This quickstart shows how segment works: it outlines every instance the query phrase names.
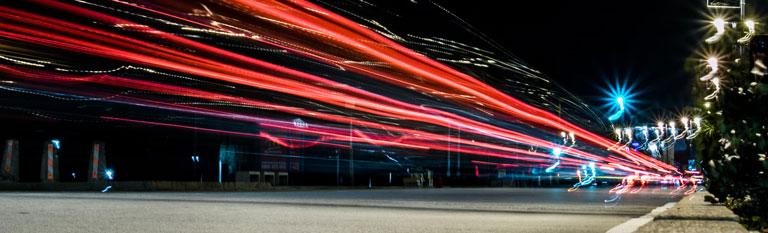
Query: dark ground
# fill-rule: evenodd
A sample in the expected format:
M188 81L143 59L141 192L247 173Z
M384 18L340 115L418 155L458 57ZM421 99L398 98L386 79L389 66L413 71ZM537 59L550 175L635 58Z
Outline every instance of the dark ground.
M191 193L164 192L52 193L0 192L0 232L603 232L632 218L644 215L657 207L680 198L668 196L671 191L653 187L634 194L624 194L617 205L605 202L610 196L607 188L583 189L576 192L568 192L563 188L481 188L350 190L274 192L225 192Z

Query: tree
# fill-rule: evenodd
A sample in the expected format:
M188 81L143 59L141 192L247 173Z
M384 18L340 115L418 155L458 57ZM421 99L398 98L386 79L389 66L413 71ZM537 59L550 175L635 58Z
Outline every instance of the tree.
M768 36L755 36L755 29L750 29L747 21L739 23L736 29L721 32L717 20L713 22L721 37L716 40L707 39L707 43L702 49L706 57L699 55L690 58L686 68L696 76L693 92L702 115L702 132L696 139L696 147L699 153L698 165L706 178L705 185L711 193L742 217L742 223L753 229L768 229L768 174L768 160L766 162L768 129L768 86L764 78L766 70L762 60L768 52Z

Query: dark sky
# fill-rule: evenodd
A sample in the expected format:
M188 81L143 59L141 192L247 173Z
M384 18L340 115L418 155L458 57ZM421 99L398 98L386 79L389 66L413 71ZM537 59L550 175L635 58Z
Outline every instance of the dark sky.
M693 77L683 71L684 61L701 46L708 33L703 30L707 25L705 0L611 0L549 1L442 1L438 2L537 69L554 79L575 95L588 99L594 105L599 106L600 87L607 87L604 80L614 80L616 76L637 84L637 89L645 92L636 99L645 102L636 107L643 109L656 105L668 109L680 108L688 103L689 85Z

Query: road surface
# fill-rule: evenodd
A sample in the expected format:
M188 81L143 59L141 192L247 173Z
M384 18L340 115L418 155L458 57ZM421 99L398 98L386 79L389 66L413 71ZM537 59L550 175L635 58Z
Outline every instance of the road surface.
M644 215L659 206L678 200L680 196L669 196L670 191L655 187L633 194L623 194L618 202L604 202L612 197L605 188L583 189L576 192L568 192L563 188L481 188L413 189L332 190L265 192L109 192L105 193L69 192L38 193L22 192L0 192L0 232L603 232L632 218Z

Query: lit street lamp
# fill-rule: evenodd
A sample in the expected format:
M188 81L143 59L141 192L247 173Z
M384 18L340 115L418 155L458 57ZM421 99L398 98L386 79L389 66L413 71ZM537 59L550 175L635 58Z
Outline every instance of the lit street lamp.
M609 121L613 121L619 118L623 114L625 109L624 104L624 99L623 97L619 97L617 98L616 99L616 103L617 101L619 107L619 111L608 117Z

